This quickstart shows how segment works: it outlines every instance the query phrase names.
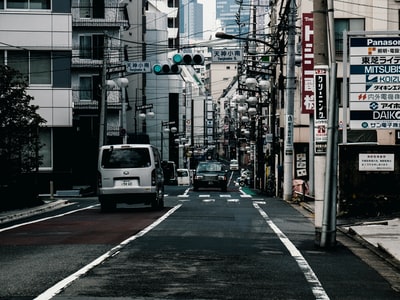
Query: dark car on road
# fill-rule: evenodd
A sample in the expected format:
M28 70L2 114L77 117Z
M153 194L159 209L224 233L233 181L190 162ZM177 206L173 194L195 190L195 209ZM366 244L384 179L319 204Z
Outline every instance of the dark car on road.
M193 188L196 192L200 187L218 187L223 191L227 191L227 170L224 164L220 162L216 161L204 161L199 163L196 169L193 184Z

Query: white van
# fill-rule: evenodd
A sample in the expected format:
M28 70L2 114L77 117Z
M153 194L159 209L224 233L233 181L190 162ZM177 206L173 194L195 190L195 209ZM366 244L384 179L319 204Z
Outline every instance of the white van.
M114 210L117 203L138 204L145 204L150 205L155 209L160 209L164 207L164 178L158 149L149 144L120 144L118 145L108 145L100 147L98 161L98 196L102 211Z
M188 169L177 169L177 179L178 185L190 185L191 183L190 174Z

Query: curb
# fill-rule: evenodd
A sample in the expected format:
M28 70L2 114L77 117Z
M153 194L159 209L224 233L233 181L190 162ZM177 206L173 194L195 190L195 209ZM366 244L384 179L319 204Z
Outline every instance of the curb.
M1 212L0 214L0 224L2 224L23 218L35 215L41 213L57 209L70 204L68 200L64 200L60 199L61 200L52 201L48 201L44 204L36 207L20 210L11 211L7 211L2 214Z

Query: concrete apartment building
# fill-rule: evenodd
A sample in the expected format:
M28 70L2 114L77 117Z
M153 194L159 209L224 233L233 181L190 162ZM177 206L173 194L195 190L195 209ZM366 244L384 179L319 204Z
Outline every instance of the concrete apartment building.
M71 140L73 121L73 97L71 81L71 61L73 45L72 38L72 28L73 20L70 1L27 1L0 1L0 50L1 62L17 69L28 75L29 79L29 86L26 92L35 98L34 104L39 106L38 113L48 122L40 129L40 135L43 146L41 150L43 161L40 171L44 173L62 171L70 168L71 156L69 144Z

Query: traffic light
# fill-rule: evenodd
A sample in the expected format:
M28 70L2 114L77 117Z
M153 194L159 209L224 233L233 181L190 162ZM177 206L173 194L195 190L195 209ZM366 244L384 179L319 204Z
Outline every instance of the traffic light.
M176 75L181 73L181 68L176 64L163 63L159 63L154 65L153 66L153 72L157 75Z
M174 55L172 59L175 64L186 65L203 65L205 60L204 61L204 56L201 54L180 53L179 53L178 53Z

